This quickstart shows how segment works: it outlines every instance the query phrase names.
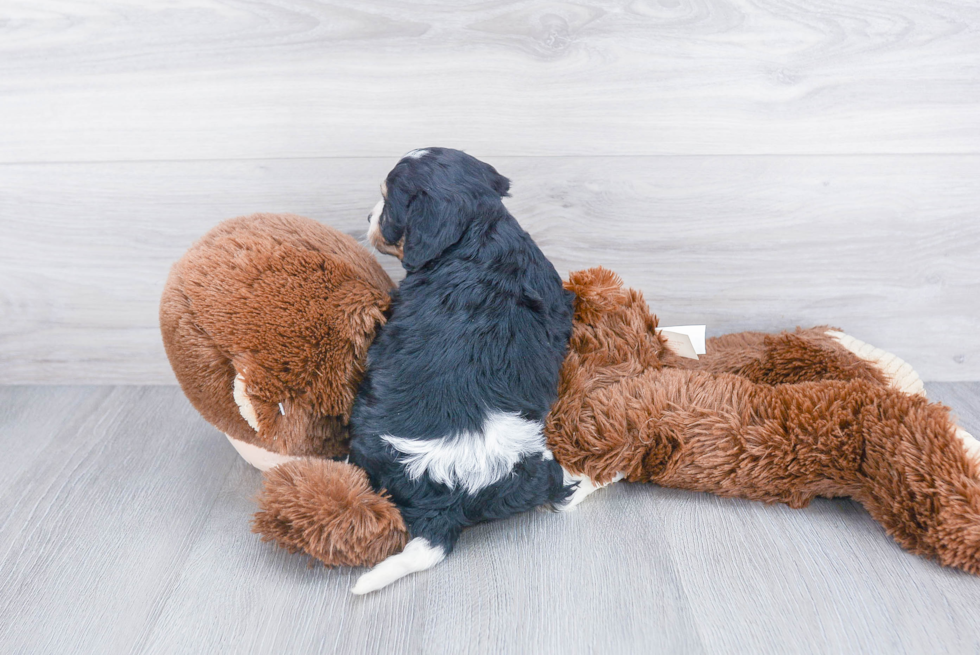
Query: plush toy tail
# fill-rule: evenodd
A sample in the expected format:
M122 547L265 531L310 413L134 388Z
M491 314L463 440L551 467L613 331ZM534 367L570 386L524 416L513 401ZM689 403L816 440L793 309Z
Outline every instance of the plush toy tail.
M252 530L262 536L262 541L273 541L290 552L305 552L328 566L372 566L403 549L408 539L407 529L398 510L389 499L373 491L363 470L353 465L329 460L307 458L280 465L265 474L264 487L257 500L260 510L254 515Z
M980 463L977 440L954 424L947 407L897 393L889 393L862 417L861 427L864 437L864 457L861 469L865 484L855 496L898 543L912 552L933 558L944 565L956 567L980 575Z

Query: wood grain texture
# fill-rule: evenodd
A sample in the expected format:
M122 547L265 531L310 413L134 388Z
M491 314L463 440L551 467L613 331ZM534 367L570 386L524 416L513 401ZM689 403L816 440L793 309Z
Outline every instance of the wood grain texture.
M221 435L204 423L174 387L0 387L0 436L5 452L19 453L16 463L0 462L0 651L30 653L401 653L816 653L871 653L976 652L980 647L980 578L938 566L901 550L859 506L849 501L817 501L804 511L641 485L620 484L596 494L571 514L531 513L467 530L453 555L438 566L364 598L349 595L357 570L308 568L306 560L261 542L248 526L261 476L241 461ZM951 404L965 427L980 433L980 383L927 384L929 396Z
M77 653L130 651L160 612L160 598L170 592L193 542L207 529L205 518L235 460L224 457L224 445L175 388L73 388L2 389L0 433L7 449L33 451L34 458L13 475L4 476L0 490L0 543L4 544L0 564L0 643L4 652ZM52 414L80 392L84 400L72 409ZM37 414L60 417L40 426ZM31 443L45 444L31 449Z
M911 362L925 379L967 380L980 378L980 219L980 156L774 157L485 157L514 182L509 207L563 274L599 264L619 272L628 284L641 289L664 324L707 323L710 335L749 329L774 330L829 323ZM353 158L244 161L10 165L0 167L0 383L173 383L157 328L157 304L169 268L195 240L222 219L256 211L289 211L309 216L363 239L367 213L378 197L378 185L394 158ZM402 276L396 259L380 258L395 280Z
M586 2L457 2L181 0L153 4L119 0L7 0L0 30L0 162L105 161L392 155L423 145L453 145L493 155L980 153L980 8L975 3L874 0L845 4L826 2L791 3L744 0L593 0Z

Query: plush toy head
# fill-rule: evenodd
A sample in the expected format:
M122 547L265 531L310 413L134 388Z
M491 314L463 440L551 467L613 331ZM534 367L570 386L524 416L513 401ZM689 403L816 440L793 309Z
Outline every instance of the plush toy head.
M257 214L222 222L201 239L173 266L161 301L160 316L164 345L180 385L197 410L230 438L243 455L262 469L294 456L336 457L347 453L347 424L369 345L389 303L392 282L371 254L351 237L309 219L287 214Z

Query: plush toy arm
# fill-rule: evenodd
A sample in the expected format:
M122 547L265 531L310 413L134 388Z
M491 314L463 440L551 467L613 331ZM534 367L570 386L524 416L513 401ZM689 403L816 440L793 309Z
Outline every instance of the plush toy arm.
M388 498L373 491L363 470L351 464L321 459L307 458L283 464L265 473L263 490L257 500L260 509L254 516L253 531L262 535L263 541L273 541L290 552L305 552L328 566L372 566L401 550L409 540L405 524L397 508Z

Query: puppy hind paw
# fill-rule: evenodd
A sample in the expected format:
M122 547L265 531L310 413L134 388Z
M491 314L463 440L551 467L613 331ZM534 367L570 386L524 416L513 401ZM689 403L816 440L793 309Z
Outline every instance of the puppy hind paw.
M445 558L445 550L440 546L432 546L426 538L418 537L411 540L402 551L386 559L367 572L361 575L351 589L351 593L355 595L363 595L384 588L399 579L412 573L428 569L434 566Z
M350 591L354 595L364 595L379 590L392 582L388 580L373 570L360 576Z

